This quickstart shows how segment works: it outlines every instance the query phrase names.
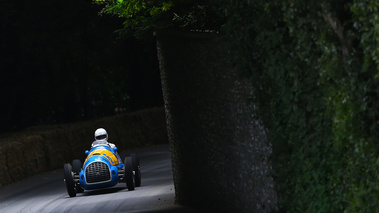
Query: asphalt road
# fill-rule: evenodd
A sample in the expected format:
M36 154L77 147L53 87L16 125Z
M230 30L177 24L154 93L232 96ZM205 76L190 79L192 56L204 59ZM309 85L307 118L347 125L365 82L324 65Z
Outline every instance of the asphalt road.
M164 145L162 146L157 146L135 151L139 155L141 168L142 185L133 191L127 191L125 183L120 183L114 187L105 189L88 191L77 194L77 197L70 198L67 193L63 179L63 168L31 177L17 183L0 188L0 213L43 212L76 212L80 213L89 212L186 212L193 212L180 206L174 204L174 199L175 195L172 177L172 170L168 146Z

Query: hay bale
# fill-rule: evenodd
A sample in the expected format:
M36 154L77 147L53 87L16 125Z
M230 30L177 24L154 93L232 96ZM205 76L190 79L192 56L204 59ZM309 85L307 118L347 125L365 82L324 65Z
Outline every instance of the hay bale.
M74 159L78 159L85 160L84 150L89 149L93 139L93 135L95 130L100 127L105 128L108 132L110 142L115 143L119 150L125 151L151 145L163 144L168 143L165 118L165 113L163 107L159 107L128 113L120 114L95 120L59 125L32 127L20 132L9 134L4 134L0 136L0 176L0 187L37 174L42 172L60 168L66 163L70 163Z

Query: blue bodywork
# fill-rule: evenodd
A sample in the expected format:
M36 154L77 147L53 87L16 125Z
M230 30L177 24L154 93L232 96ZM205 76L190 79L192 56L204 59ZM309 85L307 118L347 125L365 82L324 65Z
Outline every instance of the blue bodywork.
M117 152L117 148L112 148L107 145L101 145L93 148L89 151L85 152L88 157L85 161L82 169L79 174L79 180L80 186L84 189L89 190L102 188L115 186L123 177L124 173L124 165L120 157ZM87 167L92 165L91 170L89 167L88 171L91 171L92 176L93 180L97 178L97 176L101 176L105 173L107 173L106 175L109 175L109 178L107 176L106 180L87 182L87 178L86 171ZM102 165L101 169L93 165ZM108 167L103 164L100 163L105 163ZM98 164L92 164L96 162ZM108 173L109 168L109 174Z

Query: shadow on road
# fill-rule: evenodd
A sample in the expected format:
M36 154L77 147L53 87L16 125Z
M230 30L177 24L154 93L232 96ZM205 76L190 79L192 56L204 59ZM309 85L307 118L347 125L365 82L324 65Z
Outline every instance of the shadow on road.
M176 206L178 207L173 207L156 210L144 211L132 212L135 213L203 213L200 211L198 211L184 207L180 206Z
M107 188L94 190L84 191L83 193L79 193L79 195L84 196L91 196L107 194L116 193L122 190L124 190L127 188L123 187L114 187L112 188Z

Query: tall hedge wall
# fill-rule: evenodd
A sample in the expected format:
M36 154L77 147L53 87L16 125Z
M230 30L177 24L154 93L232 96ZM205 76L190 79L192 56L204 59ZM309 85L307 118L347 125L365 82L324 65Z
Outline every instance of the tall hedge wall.
M260 115L269 131L269 137L274 149L273 160L275 171L276 189L280 198L280 210L292 212L376 212L379 208L379 145L378 141L379 127L379 0L311 0L307 1L295 0L272 1L254 0L225 0L225 15L229 17L224 29L233 49L234 62L239 64L242 75L251 79L255 88L253 100L260 109Z

